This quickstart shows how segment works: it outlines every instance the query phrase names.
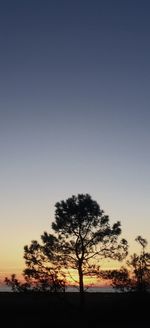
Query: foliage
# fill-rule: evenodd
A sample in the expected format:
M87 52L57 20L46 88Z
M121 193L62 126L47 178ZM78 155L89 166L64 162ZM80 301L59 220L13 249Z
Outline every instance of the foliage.
M15 292L25 292L30 290L30 284L26 283L28 282L22 283L17 279L15 274L12 274L10 279L6 277L5 280L6 286L7 284L10 288L11 286L12 291Z
M121 233L121 226L119 221L115 223L111 226L110 224L108 215L105 215L96 201L92 200L91 196L87 194L80 194L67 199L67 200L56 203L55 220L52 224L52 228L55 233L55 239L53 235L45 233L42 238L45 244L45 252L49 252L52 240L54 241L54 256L63 267L68 268L72 268L78 270L80 293L84 292L84 286L83 277L93 271L93 264L97 263L104 258L109 258L121 261L127 254L128 245L126 239L122 239L119 243L118 238Z
M60 265L57 264L59 263L54 263L52 249L50 248L48 253L46 249L45 251L45 246L41 245L36 241L32 241L31 245L29 247L27 246L24 247L24 255L26 267L24 271L24 276L26 280L30 282L30 284L35 288L33 289L39 291L52 292L65 291L65 279L64 275L61 271L60 269Z
M89 275L100 275L99 261L105 258L109 258L120 261L126 257L128 249L128 245L125 239L118 240L121 233L121 223L118 221L111 226L108 215L105 215L103 210L100 207L97 202L92 199L90 195L86 194L78 194L77 196L73 196L65 201L57 202L55 206L55 219L52 225L53 233L44 232L41 237L42 243L40 244L36 241L32 241L30 246L24 246L24 257L26 266L24 273L25 285L20 285L14 275L12 280L7 279L6 283L12 286L13 290L22 290L55 291L65 291L65 275L64 271L71 268L76 269L78 273L80 293L83 294L84 290L84 276Z
M11 279L5 278L5 283L12 288L12 291L17 292L56 292L65 292L65 278L63 274L60 274L60 267L55 265L50 262L50 253L48 257L45 253L43 246L39 245L38 241L33 241L29 247L27 246L24 247L24 255L26 267L23 273L24 280L25 282L23 283L19 281L14 274L11 277Z
M131 290L131 280L129 275L129 271L125 267L121 267L119 270L115 269L116 270L107 270L102 273L103 278L105 279L109 279L111 283L112 287L119 291L123 292Z
M146 252L147 241L139 235L135 240L139 243L142 249L139 255L135 254L131 255L128 261L127 262L127 268L121 268L120 270L116 270L109 272L109 278L111 278L113 287L120 290L126 290L142 292L147 291L150 289L150 253Z

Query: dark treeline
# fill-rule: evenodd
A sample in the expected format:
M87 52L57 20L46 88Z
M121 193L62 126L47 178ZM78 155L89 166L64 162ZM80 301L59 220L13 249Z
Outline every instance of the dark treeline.
M132 328L141 326L142 328L148 327L149 321L149 314L150 294L139 296L134 293L85 293L85 304L84 311L81 312L79 298L79 293L65 293L59 297L54 293L49 294L41 293L24 294L16 293L0 293L1 323L5 322L5 326L13 326L14 322L16 327L41 327L47 325L47 327L59 327L64 324L66 326L75 327L83 322L88 327L94 326L99 327L125 327Z

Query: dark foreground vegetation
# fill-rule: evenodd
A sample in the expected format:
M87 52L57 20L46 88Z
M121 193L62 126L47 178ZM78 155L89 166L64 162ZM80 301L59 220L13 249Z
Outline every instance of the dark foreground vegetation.
M33 293L29 294L15 293L0 293L1 327L47 327L111 327L133 327L149 327L150 313L149 314L150 304L150 294L124 293L85 293L85 304L84 309L81 309L79 305L79 293L46 294L42 293Z

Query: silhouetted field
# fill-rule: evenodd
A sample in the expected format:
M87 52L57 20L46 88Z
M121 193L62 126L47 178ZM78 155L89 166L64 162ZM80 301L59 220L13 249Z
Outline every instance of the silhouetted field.
M106 327L124 327L130 328L139 327L149 327L150 317L149 319L150 307L150 295L139 295L127 293L126 294L116 293L86 293L85 298L85 305L84 310L81 310L79 303L79 293L69 293L56 295L54 294L26 294L4 293L0 293L1 327L38 327L63 327L61 326L70 327Z

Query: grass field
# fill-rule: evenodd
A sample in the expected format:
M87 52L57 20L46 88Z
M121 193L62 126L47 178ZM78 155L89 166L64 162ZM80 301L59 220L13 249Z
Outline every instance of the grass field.
M26 294L4 293L0 293L0 297L1 327L34 327L38 328L41 327L81 327L118 327L125 327L130 328L139 327L146 328L150 326L149 319L150 299L150 295L139 295L127 293L126 294L116 293L85 293L85 306L81 311L79 299L79 293L69 293L56 295L54 294L47 295L43 294Z

